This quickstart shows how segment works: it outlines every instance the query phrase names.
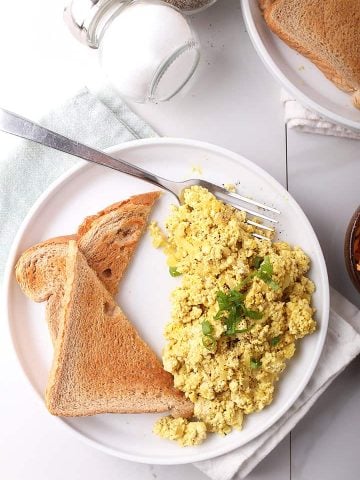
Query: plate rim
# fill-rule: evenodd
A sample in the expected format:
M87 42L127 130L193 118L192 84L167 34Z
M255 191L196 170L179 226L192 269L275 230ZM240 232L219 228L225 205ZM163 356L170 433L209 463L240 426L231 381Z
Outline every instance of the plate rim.
M266 428L260 432L256 432L245 443L231 444L217 451L215 455L209 452L191 453L178 459L173 454L159 458L154 461L146 455L125 453L107 446L87 436L71 425L66 422L66 418L56 416L52 417L80 438L85 443L103 452L122 459L140 463L164 465L175 465L186 464L211 459L230 452L248 443L266 431L287 412L296 401L306 387L316 367L323 349L328 329L330 293L327 270L323 253L316 234L309 220L296 201L280 182L279 182L264 169L240 154L214 144L197 140L173 137L160 138L154 137L150 138L133 140L104 149L107 153L112 154L142 146L148 146L161 144L175 146L187 146L211 151L235 160L240 160L244 163L250 165L255 173L261 173L270 182L284 190L289 196L289 200L298 209L298 213L302 215L303 219L313 233L320 261L319 265L321 274L324 279L323 311L322 315L323 327L319 332L319 347L308 370L307 374L299 384L290 402L286 402L277 415L273 415L266 424ZM38 198L32 206L20 226L13 241L9 254L4 274L3 298L4 302L7 328L20 369L36 398L44 405L42 396L36 390L27 374L17 347L10 320L10 304L11 284L14 279L12 274L18 252L19 243L37 210L44 204L49 196L55 193L60 186L79 171L93 166L84 160L79 163L72 167L61 175L53 182L48 187Z
M360 131L360 121L355 121L338 114L322 106L310 98L291 82L282 71L266 48L258 32L251 12L250 5L251 0L240 0L241 2L242 13L246 28L251 41L259 57L268 70L277 81L283 87L303 104L311 110L313 110L330 121L336 122L357 133Z

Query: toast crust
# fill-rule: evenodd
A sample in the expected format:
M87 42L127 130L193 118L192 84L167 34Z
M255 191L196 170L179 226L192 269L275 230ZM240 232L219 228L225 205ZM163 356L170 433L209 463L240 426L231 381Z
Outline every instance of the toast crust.
M67 253L67 248L69 240L76 240L76 235L69 235L56 237L39 243L23 252L16 264L15 269L16 280L23 291L27 296L36 302L40 302L47 301L49 297L53 292L53 282L62 284L64 280L65 270L65 257ZM48 254L52 251L52 255ZM46 260L45 264L43 260Z

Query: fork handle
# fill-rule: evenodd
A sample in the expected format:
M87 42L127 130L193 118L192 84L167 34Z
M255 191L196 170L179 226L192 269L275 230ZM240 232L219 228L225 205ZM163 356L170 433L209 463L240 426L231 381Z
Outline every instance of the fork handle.
M78 157L87 161L102 165L121 172L138 178L156 185L167 190L171 191L167 183L171 183L149 172L131 164L123 160L117 159L100 151L85 145L52 131L18 115L4 109L0 108L0 130L32 141L49 147Z

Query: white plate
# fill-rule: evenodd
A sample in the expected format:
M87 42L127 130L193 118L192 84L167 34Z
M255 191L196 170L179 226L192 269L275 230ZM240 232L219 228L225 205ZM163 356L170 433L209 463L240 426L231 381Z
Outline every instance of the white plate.
M187 463L218 456L244 444L264 431L285 413L305 387L316 365L323 346L327 328L329 304L329 291L325 262L315 233L302 211L284 188L259 167L238 155L218 147L190 140L170 139L152 139L126 143L112 148L110 152L162 176L180 180L195 176L191 168L201 165L203 172L203 178L219 183L239 182L242 192L279 207L282 211L279 228L280 238L303 247L312 259L311 277L317 286L313 302L317 310L318 332L302 341L297 353L279 384L272 405L260 412L247 417L242 432L236 431L225 437L210 435L207 441L199 447L181 448L175 443L158 438L152 434L152 426L159 414L125 415L111 414L80 418L64 418L60 420L89 443L101 450L125 459L148 463L165 464ZM14 345L21 365L36 392L42 399L52 358L52 348L45 320L45 305L32 302L23 295L15 281L13 270L15 261L24 249L49 237L73 233L84 217L133 194L151 190L152 186L136 179L99 166L85 164L69 172L52 185L36 203L19 231L10 257L6 278L8 316ZM145 340L160 354L164 341L162 331L170 316L169 294L179 280L169 276L163 252L153 249L148 233L146 233L122 283L118 301ZM153 213L153 218L161 221L169 214L169 206L175 199L169 194L163 194Z
M243 15L248 33L257 52L266 66L283 87L304 105L325 117L352 129L360 130L360 110L352 106L351 95L344 93L325 77L317 67L304 57L289 47L275 35L271 32L264 20L258 5L258 0L241 0Z

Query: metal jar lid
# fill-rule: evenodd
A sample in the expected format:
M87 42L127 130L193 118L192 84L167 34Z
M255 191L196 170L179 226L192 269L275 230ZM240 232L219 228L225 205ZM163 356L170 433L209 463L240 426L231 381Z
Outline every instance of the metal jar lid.
M119 9L129 4L134 0L70 0L65 7L64 12L64 19L69 29L75 38L82 43L92 48L98 48L100 35L104 25L110 20L113 15L118 13Z

